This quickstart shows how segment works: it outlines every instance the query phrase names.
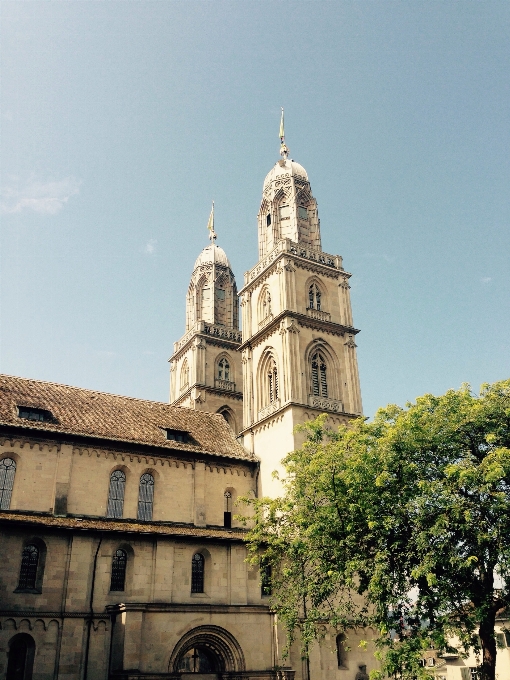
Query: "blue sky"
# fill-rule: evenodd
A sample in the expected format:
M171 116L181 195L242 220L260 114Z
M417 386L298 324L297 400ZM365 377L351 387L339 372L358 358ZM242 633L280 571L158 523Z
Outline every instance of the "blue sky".
M1 2L2 137L1 314L0 371L162 401L168 400L168 363L173 344L184 332L185 293L196 256L207 243L206 221L214 198L218 241L228 253L240 287L243 273L257 262L256 219L264 176L278 158L279 106L285 106L287 140L292 156L306 167L318 202L324 251L341 254L352 277L352 299L365 414L389 402L404 403L425 392L441 393L466 381L474 385L510 377L510 49L510 3L503 2L262 2L72 1L64 2Z

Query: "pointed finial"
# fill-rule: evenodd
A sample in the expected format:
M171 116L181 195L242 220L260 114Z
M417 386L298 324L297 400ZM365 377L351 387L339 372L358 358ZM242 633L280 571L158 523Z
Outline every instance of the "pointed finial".
M213 244L217 237L217 235L214 229L214 200L212 203L212 208L207 226L208 229L210 233L209 234L209 238Z
M280 154L285 161L289 154L289 150L285 143L284 120L284 109L282 106L281 111L280 134L280 140L281 144L280 149Z

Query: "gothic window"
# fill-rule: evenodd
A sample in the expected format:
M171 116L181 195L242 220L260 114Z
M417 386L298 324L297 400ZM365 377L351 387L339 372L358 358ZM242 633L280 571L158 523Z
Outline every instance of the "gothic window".
M308 212L306 207L302 206L298 206L298 217L303 220L307 220L308 218Z
M227 490L224 494L224 526L227 528L231 528L232 522L232 496L231 492Z
M16 469L16 464L14 460L10 458L5 458L0 461L0 509L5 510L10 508L11 497Z
M122 549L117 549L113 557L112 564L111 574L110 591L125 591L125 582L127 562L127 552Z
M153 512L154 486L154 478L152 474L148 473L144 473L140 478L138 506L138 519L144 521L151 521Z
M266 560L262 559L260 563L261 592L261 596L271 596L271 586L272 568L270 563Z
M277 400L279 392L277 367L273 358L269 364L268 377L268 392L269 402L271 403Z
M215 290L215 312L214 323L219 325L228 326L230 323L229 309L227 303L227 291L222 286L226 285L224 278L223 281L219 283Z
M181 390L185 389L189 384L189 367L187 359L185 359L182 365L180 377L180 384Z
M230 367L229 363L227 359L223 357L220 360L218 364L218 379L223 380L230 381Z
M107 511L107 518L122 518L123 514L124 491L125 491L126 476L124 472L120 470L116 470L111 474L110 481Z
M309 297L309 308L314 309L321 310L321 292L317 285L314 283L310 285L308 297Z
M204 591L205 560L203 555L199 553L193 554L192 563L192 570L191 593L203 593Z
M328 397L327 375L326 372L327 371L325 359L320 352L315 352L312 357L311 361L312 375L312 394L316 396Z
M271 224L271 214L267 214L266 219L266 225L268 228Z
M345 643L346 639L345 634L342 633L336 636L336 646L337 660L338 668L346 668L346 654Z
M32 590L36 589L40 553L39 549L36 545L30 544L23 547L21 564L18 587L18 590Z

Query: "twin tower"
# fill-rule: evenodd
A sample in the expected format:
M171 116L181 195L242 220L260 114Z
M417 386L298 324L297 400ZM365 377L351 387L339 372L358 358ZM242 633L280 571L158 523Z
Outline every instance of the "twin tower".
M295 432L295 426L327 412L330 425L342 424L362 413L355 340L348 283L350 276L342 267L342 257L322 252L318 211L305 168L287 157L287 147L282 156L265 178L258 220L259 261L244 277L244 286L238 294L234 275L225 251L213 242L202 251L196 261L186 299L186 333L175 345L171 360L171 383L170 402L174 405L222 414L246 448L261 460L259 495L276 495L280 487L272 475L285 454L301 445L303 435ZM242 333L239 329L239 301L242 313Z

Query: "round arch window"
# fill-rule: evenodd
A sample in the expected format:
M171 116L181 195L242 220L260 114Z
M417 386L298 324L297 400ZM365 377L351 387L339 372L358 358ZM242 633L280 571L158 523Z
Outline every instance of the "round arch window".
M198 673L202 674L217 673L219 669L217 660L211 651L201 646L197 646L188 650L180 659L178 665L178 672L185 673Z

